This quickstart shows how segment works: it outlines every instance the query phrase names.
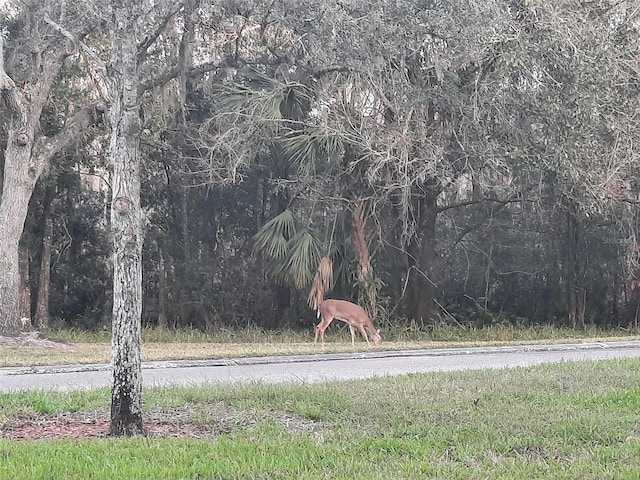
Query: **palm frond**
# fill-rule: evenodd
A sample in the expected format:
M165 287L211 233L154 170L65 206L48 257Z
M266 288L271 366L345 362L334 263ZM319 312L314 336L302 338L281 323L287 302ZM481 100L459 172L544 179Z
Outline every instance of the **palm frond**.
M215 97L216 110L222 114L227 115L231 113L238 115L243 115L256 120L278 121L283 119L296 120L301 120L308 115L312 101L311 91L307 86L293 82L282 82L254 70L247 70L242 72L233 84L220 88Z
M282 139L281 144L284 152L289 156L292 163L298 166L309 164L314 164L320 159L331 159L342 154L344 147L341 136L329 134L325 129L318 128L304 132L296 132Z
M319 145L316 139L312 134L298 132L280 140L280 144L284 153L289 157L293 164L298 165L308 162L315 162L320 152Z
M314 274L315 267L318 263L320 259L320 255L321 243L316 233L306 229L300 231L291 239L289 253L286 261L282 263L278 273L289 283L300 289L307 289L311 282Z
M296 234L295 219L291 210L287 209L280 214L269 221L258 231L254 237L254 252L271 259L283 259L287 256L289 249L289 242Z
M300 84L289 84L284 92L283 100L281 103L280 108L282 115L286 118L297 121L300 121L306 118L309 114L313 100L311 93L308 87Z
M253 68L246 68L239 72L242 83L253 90L272 90L278 83L276 79L265 74Z

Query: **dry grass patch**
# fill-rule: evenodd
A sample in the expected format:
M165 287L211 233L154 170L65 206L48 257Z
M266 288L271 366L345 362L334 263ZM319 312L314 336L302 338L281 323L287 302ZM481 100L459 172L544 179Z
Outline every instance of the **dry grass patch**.
M0 355L0 367L22 367L48 365L99 364L110 362L110 344L75 344L73 345L59 348L45 347L2 347Z
M374 350L364 344L353 349L350 343L338 343L321 347L306 343L285 344L231 343L199 343L181 342L159 343L154 342L142 344L142 355L143 361L182 360L197 360L235 358L258 356L285 355L296 355L320 353L338 353ZM0 367L20 367L50 365L91 364L102 364L110 362L110 343L76 343L71 345L61 344L57 347L24 346L18 347L3 347L0 356ZM402 347L398 345L388 344L385 349L397 349Z
M313 346L312 332L270 332L257 329L249 329L242 331L221 331L214 335L192 330L171 331L154 329L143 329L142 359L146 361L179 360L200 360L279 355L299 355L319 353L348 353L387 350L402 350L484 346L501 346L519 344L528 344L634 340L635 336L621 336L615 332L590 332L577 332L572 338L563 331L538 332L534 329L517 331L510 329L483 331L470 331L458 330L454 332L459 337L431 339L424 336L414 339L389 335L381 346L375 347L360 341L352 348L347 330L337 328L327 335L327 342L323 345ZM93 333L74 330L48 332L43 335L33 332L11 337L0 337L0 367L21 367L51 365L88 364L104 364L110 362L110 346L109 331Z
M181 360L198 360L232 358L256 356L287 355L322 353L354 352L350 342L327 344L323 347L301 342L295 343L280 342L268 343L258 343L240 342L236 343L194 342L142 342L142 357L144 361ZM91 364L104 364L110 362L110 343L106 342L71 343L43 338L38 341L32 337L28 342L17 341L15 337L0 337L1 352L0 357L0 367L20 367L50 365ZM369 351L365 343L356 347L356 351Z
M342 343L326 344L325 347L315 346L311 343L181 343L143 343L142 352L143 359L149 361L173 359L215 359L281 355L295 355L321 353L338 353L360 351L370 351L375 349L365 346L367 344L357 345L355 351L349 342ZM387 348L395 348L389 344Z

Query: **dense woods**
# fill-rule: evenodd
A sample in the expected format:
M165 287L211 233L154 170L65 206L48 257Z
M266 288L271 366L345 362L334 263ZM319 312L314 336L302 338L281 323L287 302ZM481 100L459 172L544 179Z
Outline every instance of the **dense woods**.
M379 324L552 324L577 328L587 325L637 327L640 297L639 198L640 106L640 7L632 0L311 0L140 1L132 44L117 34L116 3L98 0L10 0L2 6L0 150L0 330L15 331L28 318L34 327L110 328L114 314L114 291L121 298L122 270L114 269L114 251L130 259L137 253L118 244L129 236L142 247L142 326L217 328L247 326L309 328L316 318L307 305L307 292L322 256L332 259L335 286L329 296L356 301L376 314ZM116 167L140 181L140 217L121 224L129 199L113 193ZM128 149L139 162L139 174L114 160L117 149ZM127 71L138 77L130 84Z

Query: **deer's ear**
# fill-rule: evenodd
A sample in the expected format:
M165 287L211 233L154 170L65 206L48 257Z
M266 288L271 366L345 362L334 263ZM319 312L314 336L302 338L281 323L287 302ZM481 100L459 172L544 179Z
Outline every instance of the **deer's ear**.
M376 332L379 336L380 333L380 329L377 329Z

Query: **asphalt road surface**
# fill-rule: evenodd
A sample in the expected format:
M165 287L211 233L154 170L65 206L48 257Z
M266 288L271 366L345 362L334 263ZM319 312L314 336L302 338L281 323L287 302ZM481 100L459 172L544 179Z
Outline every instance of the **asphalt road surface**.
M543 363L640 357L640 341L625 341L570 344L438 349L383 352L362 352L350 354L324 354L293 356L262 357L222 360L143 362L142 373L145 388L157 386L180 385L194 386L210 383L311 383L369 378L377 376L398 375L413 373L477 369L494 369L524 367ZM73 365L23 368L0 368L0 393L27 390L68 391L110 386L111 381L110 365Z

